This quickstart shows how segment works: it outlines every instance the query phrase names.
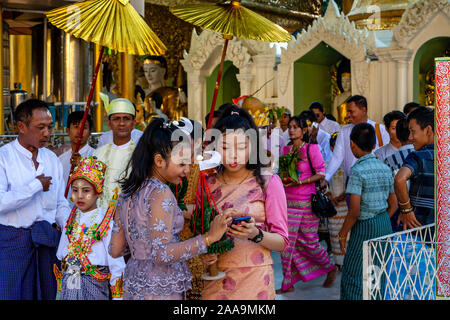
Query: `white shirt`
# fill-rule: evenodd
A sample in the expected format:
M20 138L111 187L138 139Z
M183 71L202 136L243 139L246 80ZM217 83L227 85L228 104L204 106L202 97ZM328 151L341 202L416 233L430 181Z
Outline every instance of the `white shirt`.
M70 160L72 156L72 148L70 148L70 149L59 156L59 160L61 161L63 168L63 179L66 184L68 180L71 167L71 163ZM87 143L84 147L79 150L79 154L83 157L88 157L92 155L93 155L94 151L96 150L91 147ZM71 198L72 192L70 187L67 199L69 200L69 205L73 206L69 199Z
M56 222L61 228L70 212L69 204L64 197L65 185L63 178L63 172L62 165L55 153L45 148L39 148L36 161L40 164L36 170L32 158L32 153L21 145L17 139L0 148L0 224L20 228L28 228L38 221L46 221L52 224ZM52 177L50 188L47 192L43 192L43 187L40 181L35 177L42 174Z
M350 146L350 135L352 130L355 125L353 124L348 124L342 128L338 136L336 141L334 150L330 161L326 169L326 175L325 179L329 182L335 173L339 168L343 161L345 175L349 177L351 168L357 160L353 155ZM380 124L380 130L384 145L390 142L390 136L386 130L384 125ZM367 119L367 123L371 124L375 129L376 122ZM377 150L379 147L379 143L377 138L376 141L376 145L374 150Z
M329 119L325 117L319 124L319 128L331 135L332 133L339 132L341 128L339 124L339 123L336 122Z
M130 141L125 144L118 146L112 142L102 147L97 149L94 153L98 160L104 162L107 166L105 174L104 183L103 194L98 202L99 206L106 208L111 200L114 193L114 189L118 186L119 194L121 190L119 182L120 179L128 175L131 171L125 172L125 171L132 154L136 145L132 138Z
M112 258L108 251L113 227L113 219L111 219L107 235L100 240L94 243L91 248L93 250L88 255L88 259L93 265L108 266L111 274L110 282L111 286L115 284L116 280L121 277L125 267L125 262L123 257L116 258ZM89 227L95 223L100 224L101 223L106 211L100 208L87 212L81 212L80 221L77 221L79 225L85 224L86 227ZM66 220L56 255L60 261L67 255L69 242L68 237L65 233L66 231ZM98 213L97 217L91 221L91 217L96 213Z
M98 142L97 149L113 141L113 133L111 130L102 134ZM131 133L131 139L137 144L139 140L143 134L143 132L139 130L135 129L133 129Z
M395 153L399 151L399 149L394 146L390 143L388 143L377 150L373 152L377 157L377 158L383 162L384 162L386 158Z
M318 133L317 136L317 141L319 145L322 156L324 161L329 161L331 158L332 153L330 147L330 143L329 143L331 136L326 132L319 127Z

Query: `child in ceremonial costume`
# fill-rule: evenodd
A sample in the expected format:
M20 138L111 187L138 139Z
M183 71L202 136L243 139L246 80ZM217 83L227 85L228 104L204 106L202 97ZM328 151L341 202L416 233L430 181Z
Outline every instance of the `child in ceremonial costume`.
M69 181L72 188L72 197L75 205L68 218L62 234L57 253L57 257L62 263L62 271L54 265L54 270L58 283L59 296L61 300L108 300L110 291L113 299L122 299L122 275L125 265L123 257L113 258L109 255L108 250L111 237L111 232L118 194L114 195L108 206L107 210L97 207L97 200L102 194L106 164L92 157L81 158Z

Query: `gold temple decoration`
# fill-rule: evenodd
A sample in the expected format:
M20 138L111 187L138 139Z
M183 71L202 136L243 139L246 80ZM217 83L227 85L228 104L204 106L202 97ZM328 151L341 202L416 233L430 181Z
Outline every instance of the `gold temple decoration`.
M145 12L145 20L151 28L163 42L167 46L167 50L164 56L167 62L167 68L166 73L169 79L173 79L172 83L165 84L180 87L185 81L184 76L184 72L179 72L180 67L182 69L180 62L183 58L183 53L185 50L189 50L191 41L192 31L192 25L176 17L170 12L168 7L156 4L146 3ZM200 33L200 28L196 28L197 33ZM138 62L142 67L142 59Z
M363 29L365 27L369 30L382 30L391 29L400 22L403 13L409 4L416 2L418 0L354 0L352 8L348 15L349 20L355 22L355 26L359 29Z
M165 53L166 47L146 23L145 21L127 0L88 0L52 10L46 13L47 17L52 24L78 38L104 46L122 52L126 52L133 55L143 55L147 54L158 55Z

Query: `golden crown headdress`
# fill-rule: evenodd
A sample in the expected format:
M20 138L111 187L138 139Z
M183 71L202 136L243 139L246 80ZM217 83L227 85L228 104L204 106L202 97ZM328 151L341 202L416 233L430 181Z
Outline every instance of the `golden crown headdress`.
M69 182L70 184L75 180L79 179L83 179L87 181L93 185L97 193L101 193L103 190L104 178L107 165L103 162L98 160L94 155L89 157L82 157L75 168L70 178Z

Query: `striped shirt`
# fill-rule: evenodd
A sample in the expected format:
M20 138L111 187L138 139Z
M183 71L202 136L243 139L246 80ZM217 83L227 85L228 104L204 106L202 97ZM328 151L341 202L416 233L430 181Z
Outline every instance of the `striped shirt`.
M387 200L390 194L394 193L394 183L391 171L384 163L377 159L375 155L371 153L360 158L356 161L355 165L351 168L350 175L346 191L347 194L353 194L361 196L360 209L360 215L357 220L364 220L372 218L385 211L388 207Z
M410 153L405 160L403 167L409 168L412 172L410 180L410 186L409 193L411 205L415 208L416 215L428 216L427 223L431 223L434 222L434 144L430 144Z
M407 157L414 149L413 144L408 144L410 145L405 145L399 148L397 152L387 157L384 161L384 163L388 165L391 169L394 177L403 165L404 162Z

